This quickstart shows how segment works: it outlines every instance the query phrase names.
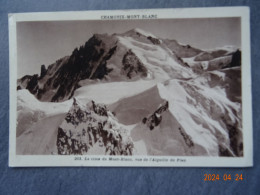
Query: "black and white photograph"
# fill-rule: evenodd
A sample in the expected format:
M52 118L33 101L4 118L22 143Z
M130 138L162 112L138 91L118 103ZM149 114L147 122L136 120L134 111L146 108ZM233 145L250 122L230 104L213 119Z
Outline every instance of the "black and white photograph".
M73 159L71 166L77 166L77 158L83 166L95 166L95 160L88 164L88 157L104 159L119 166L134 166L142 166L160 166L152 163L165 163L163 166L176 166L177 160L190 161L201 158L213 160L216 166L219 160L223 160L225 166L237 166L227 163L241 160L245 166L252 164L250 147L251 133L250 124L244 116L246 104L243 96L250 96L245 89L251 83L243 83L247 76L242 70L250 70L249 52L244 44L247 38L242 29L247 27L243 22L243 17L237 15L213 17L206 16L196 17L162 17L154 11L132 13L128 11L123 14L111 11L106 13L98 12L99 19L55 19L28 21L19 20L13 23L15 30L14 34L16 59L10 69L16 69L12 72L14 85L10 86L13 95L10 101L14 109L14 117L10 119L10 139L12 147L10 154L18 158L29 157L51 158L55 157L54 166L59 166L57 159L65 157ZM205 161L193 163L189 162L189 166L204 166ZM155 162L145 165L144 158ZM108 161L104 166L109 166ZM248 112L252 108L246 108Z

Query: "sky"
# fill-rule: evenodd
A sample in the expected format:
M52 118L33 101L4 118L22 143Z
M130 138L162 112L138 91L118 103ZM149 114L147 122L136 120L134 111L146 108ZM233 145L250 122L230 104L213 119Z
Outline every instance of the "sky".
M188 44L194 47L205 50L230 45L238 47L241 47L241 25L240 18L203 18L193 19L168 19L146 20L133 20L127 21L123 20L89 21L53 21L31 22L17 22L17 37L18 77L19 78L25 75L40 74L40 66L43 64L47 66L53 63L57 60L65 56L70 55L75 48L85 44L86 41L95 33L105 33L109 34L125 32L134 28L139 28L149 32L160 38L174 39L183 44Z

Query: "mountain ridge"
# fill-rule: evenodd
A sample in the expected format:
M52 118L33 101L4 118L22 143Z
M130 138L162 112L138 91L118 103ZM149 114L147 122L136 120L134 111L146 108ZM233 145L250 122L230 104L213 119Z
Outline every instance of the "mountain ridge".
M188 57L193 56L202 51L188 45L184 46L173 40L163 40L158 38L151 34L138 29L133 29L125 33L109 35L107 34L95 34L83 45L75 49L70 56L66 56L58 60L46 68L44 64L41 67L41 71L40 75L27 75L17 80L18 85L16 89L28 89L38 99L42 101L63 101L72 97L75 90L79 87L78 82L85 79L96 80L108 80L115 81L144 78L151 75L154 70L147 70L147 65L136 53L133 49L124 44L120 44L120 39L125 39L125 37L132 37L141 44L146 44L140 46L145 48L148 45L160 45L153 48L157 50L161 48L163 49L159 52L164 52L168 49L170 53L168 55L184 67L188 67L187 63L185 64L181 58L188 56L181 53L189 53ZM130 61L136 61L137 65L131 66L126 64L126 55L131 53L132 56ZM175 70L161 70L164 72L173 73ZM136 77L132 78L131 74L140 75ZM133 43L137 44L138 42Z

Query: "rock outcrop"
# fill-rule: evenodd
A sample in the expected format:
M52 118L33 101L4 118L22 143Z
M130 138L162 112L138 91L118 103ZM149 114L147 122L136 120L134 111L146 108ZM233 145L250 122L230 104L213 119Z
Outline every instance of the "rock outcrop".
M133 143L123 126L118 123L115 117L106 107L105 105L97 104L93 101L91 101L86 105L82 105L74 98L74 102L70 110L67 114L65 119L59 127L58 129L57 142L57 148L58 154L62 155L81 154L79 155L86 154L91 150L102 150L103 154L112 155L132 155L133 149Z
M140 75L142 77L146 77L147 75L147 70L145 66L143 64L134 53L130 50L128 51L127 51L123 58L122 63L123 67L122 70L123 74L124 74L130 79L138 75Z
M167 110L169 106L168 101L166 101L161 105L160 105L158 109L153 113L147 117L143 118L142 122L147 125L147 128L148 126L150 130L152 130L160 124L162 120L162 113L166 111Z

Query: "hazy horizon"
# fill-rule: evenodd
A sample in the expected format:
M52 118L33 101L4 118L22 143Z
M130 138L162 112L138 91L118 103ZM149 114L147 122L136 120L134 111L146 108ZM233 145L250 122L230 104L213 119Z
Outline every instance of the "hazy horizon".
M40 74L40 66L43 64L47 66L53 63L57 60L65 56L70 55L75 48L85 44L86 41L95 33L101 34L105 33L109 34L126 32L134 28L139 28L149 32L160 38L166 39L174 39L183 44L188 44L194 47L206 50L229 45L237 47L241 47L241 25L240 18L211 18L189 19L169 19L147 20L132 20L128 21L122 20L112 21L58 21L30 22L21 22L17 23L17 36L18 78L19 78L27 74Z

